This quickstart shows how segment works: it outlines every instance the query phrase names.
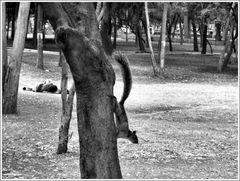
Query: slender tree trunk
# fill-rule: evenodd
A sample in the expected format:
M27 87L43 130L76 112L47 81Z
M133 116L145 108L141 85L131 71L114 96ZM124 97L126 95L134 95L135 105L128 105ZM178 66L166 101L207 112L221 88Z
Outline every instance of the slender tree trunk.
M179 21L180 33L180 44L183 45L183 40L184 42L183 36L183 32L182 21L181 17L179 17Z
M10 17L9 10L7 10L7 40L9 40L9 33L10 21Z
M193 51L198 52L199 51L198 46L198 41L196 28L195 19L193 15L192 18L192 22L193 36Z
M111 24L111 20L110 22L111 17L110 10L110 3L106 3L105 5L106 7L102 11L101 15L102 13L101 27L100 32L103 44L104 49L107 54L107 55L111 55L113 51L113 47L111 39L111 35L109 35L109 31Z
M230 18L228 18L226 22L223 34L223 44L225 45L227 41L227 36L229 28Z
M188 12L184 12L184 38L186 39L190 38L189 25L188 16Z
M147 28L146 22L142 21L143 23L142 22L144 30L146 38L146 47L149 48L149 44L148 39L149 41L148 32L149 30ZM149 32L150 37L151 39L151 36Z
M15 30L16 26L15 27L16 16L16 12L17 8L15 7L11 10L13 11L12 18L12 24L11 24L12 26L11 39L13 42L15 34Z
M153 68L154 75L158 75L159 71L159 68L156 62L154 53L150 36L149 23L150 25L149 20L148 9L148 5L146 1L145 3L145 8L146 22L147 36L148 34L147 38L148 37L149 48L151 53L151 60Z
M175 17L173 25L174 23L174 29L173 30L171 39L174 40L176 29L177 24L179 20L179 15L177 14L175 14Z
M8 65L7 48L6 30L6 2L3 2L2 5L2 90L4 93L4 85L5 77L7 70Z
M237 31L236 29L236 34L235 36L233 35L234 31L234 18L232 16L232 12L233 14L232 10L230 10L229 19L229 23L228 25L230 26L230 35L227 40L224 48L220 57L218 65L218 72L221 72L226 68L229 61L229 59L233 51L235 45L234 44L235 40L237 37ZM232 9L234 9L235 5L235 1L233 4L232 2ZM227 55L225 58L225 54L227 53ZM238 23L236 22L235 22L236 24ZM225 27L228 28L229 28L229 27Z
M61 49L59 49L59 59L58 66L61 67L62 65L62 61L63 63L64 56Z
M114 16L114 36L113 45L113 49L116 49L117 39L116 41L117 37L117 27L116 16Z
M140 52L146 52L143 42L142 37L142 31L141 26L139 20L136 26L136 34L139 46L140 50Z
M114 122L113 107L113 87L115 78L113 69L102 47L101 37L98 29L96 16L93 3L80 2L76 3L72 2L64 3L48 3L44 2L43 4L45 12L51 23L55 31L56 37L55 37L57 45L61 48L70 67L73 77L76 89L77 99L77 108L78 126L80 150L80 162L81 178L85 179L90 178L103 179L122 178L118 157L117 144L117 136ZM78 15L81 15L81 24L78 23L79 19Z
M215 40L216 41L221 41L221 23L222 22L219 21L215 22L216 31Z
M19 80L21 65L22 58L25 41L26 32L27 28L27 20L29 12L30 4L30 2L20 2L20 4L17 22L17 29L15 33L15 36L13 44L12 52L10 56L8 67L6 74L6 77L4 83L3 101L3 105L2 110L3 114L10 114L17 113L17 104L18 90Z
M162 34L161 38L162 36L161 45L161 51L159 59L160 59L160 68L161 72L164 72L165 62L165 54L166 38L166 28L167 16L168 4L166 1L164 4L164 7L162 19Z
M37 31L38 24L37 26L38 22L38 4L36 1L34 4L34 24L33 39L33 47L37 49L37 37L38 29Z
M128 44L128 24L127 26L128 23L127 21L126 28L126 41ZM128 22L128 10L128 8L126 11L126 18Z
M172 26L171 28L171 24L169 21L167 28L166 26L167 31L167 35L169 43L169 51L173 51L172 43L171 36L171 32Z
M69 127L72 115L73 103L75 91L75 88L74 83L73 83L69 92L69 94L67 97L67 90L68 72L67 63L63 55L61 53L60 56L62 56L62 71L61 88L62 108L61 124L59 130L59 141L58 145L57 154L59 154L66 153L68 149L69 131Z
M41 6L38 2L37 11L38 11L37 28L37 47L38 51L37 62L36 66L38 69L42 69L42 70L44 69L43 56L43 24L42 26L43 18L43 11Z
M97 2L96 8L95 12L97 17L98 17L101 11L102 3L103 2Z
M25 42L27 40L27 36L29 27L29 23L30 15L29 13L27 22L27 26L26 37L25 35L26 39Z
M206 54L207 44L207 26L205 23L203 26L203 30L202 34L203 32L202 37L202 49L201 54Z

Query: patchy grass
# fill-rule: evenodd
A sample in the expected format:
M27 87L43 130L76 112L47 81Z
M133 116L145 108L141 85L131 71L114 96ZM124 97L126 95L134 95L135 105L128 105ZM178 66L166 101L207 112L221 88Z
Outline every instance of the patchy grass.
M167 52L166 59L166 70L163 78L153 77L149 54L134 53L137 47L132 44L128 47L122 43L117 47L128 55L133 75L133 88L129 98L126 103L126 107L129 117L131 128L136 131L140 142L137 146L119 138L118 142L119 158L123 177L127 179L151 179L155 178L162 179L237 179L238 175L238 85L237 68L231 67L223 74L217 73L216 68L219 55L201 55L179 50L189 47L175 45L177 52ZM21 89L25 86L32 87L39 82L49 78L60 87L61 68L57 67L58 63L58 55L44 54L46 71L35 69L36 53L27 50L24 54L20 80L18 107L20 112L16 115L3 115L2 124L2 179L80 179L79 166L79 152L75 102L70 130L74 134L69 142L69 153L61 155L56 155L56 149L58 138L58 128L60 124L61 108L61 95L27 92ZM117 75L117 80L114 89L115 95L120 98L122 91L122 85L120 71L115 62L112 63ZM216 46L216 50L222 49Z

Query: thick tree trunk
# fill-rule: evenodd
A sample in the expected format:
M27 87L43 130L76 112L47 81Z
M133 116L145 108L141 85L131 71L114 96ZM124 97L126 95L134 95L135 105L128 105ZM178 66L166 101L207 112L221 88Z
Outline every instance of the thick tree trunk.
M145 7L146 23L146 29L148 37L149 48L151 53L151 60L153 68L154 75L158 75L159 71L159 68L155 59L155 57L154 53L150 36L149 23L150 25L149 20L148 9L148 5L146 1L145 3Z
M193 36L193 51L198 52L199 51L198 46L198 41L196 28L195 19L193 15L192 18L192 22Z
M117 146L117 138L113 112L113 88L115 77L113 69L106 56L105 55L97 25L97 21L93 3L72 3L45 3L41 3L44 7L44 11L49 19L56 33L56 41L58 45L62 50L69 65L72 73L75 84L77 97L77 106L78 126L80 150L80 162L81 178L95 178L99 179L108 178L122 178L118 157ZM79 17L81 21L79 24Z
M5 77L7 70L8 65L7 48L6 30L6 2L3 2L2 5L2 90L4 93L4 85Z
M58 145L57 154L59 154L66 153L68 148L69 132L69 127L72 115L73 103L75 91L75 87L74 82L69 92L69 94L67 97L67 90L68 72L67 63L63 55L61 53L60 56L62 56L62 72L61 89L62 107L61 125L59 129L59 141Z
M38 11L37 28L37 48L38 52L37 61L36 67L43 70L44 69L43 58L43 24L42 26L43 18L43 11L41 6L38 2L37 11Z
M164 71L165 61L165 54L166 38L166 26L167 16L168 4L166 1L164 4L164 7L162 19L162 30L161 35L162 33L161 38L162 36L161 45L161 51L159 59L160 59L160 69L162 73Z
M26 32L27 28L27 20L29 12L30 4L30 2L20 2L20 4L17 22L17 29L15 33L15 36L13 44L12 52L10 56L8 67L4 84L3 101L3 105L2 110L3 114L8 114L17 113L17 104L18 90L19 80L21 65L22 58L25 41Z

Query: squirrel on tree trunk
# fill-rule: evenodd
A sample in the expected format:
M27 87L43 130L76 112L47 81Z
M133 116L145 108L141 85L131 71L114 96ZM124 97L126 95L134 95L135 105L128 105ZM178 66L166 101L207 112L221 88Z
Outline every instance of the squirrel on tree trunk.
M116 121L117 133L117 137L127 139L133 143L137 144L138 142L138 138L136 134L136 131L130 131L129 129L128 118L125 109L124 104L130 93L132 86L132 77L131 72L128 61L127 57L121 54L121 53L119 54L115 54L115 59L118 63L120 66L124 84L123 93L120 101L118 102L115 97L115 99L114 103L115 103L114 107L115 109Z

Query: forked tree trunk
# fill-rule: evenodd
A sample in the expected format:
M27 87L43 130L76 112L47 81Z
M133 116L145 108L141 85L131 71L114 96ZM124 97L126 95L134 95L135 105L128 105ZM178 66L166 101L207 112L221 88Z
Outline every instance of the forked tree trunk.
M36 67L43 70L44 69L43 58L43 23L42 25L43 19L43 11L41 6L38 2L37 8L38 14L37 18L38 16L37 23L37 48L38 52L37 61Z
M58 154L66 153L68 149L69 131L69 127L72 115L73 103L75 91L75 89L74 82L72 85L69 92L69 95L67 95L67 90L68 72L67 63L63 55L60 52L60 56L62 57L62 66L61 64L62 70L61 89L62 107L61 124L59 130L59 139L57 153Z
M151 54L151 60L153 68L154 75L158 75L159 71L159 68L156 62L154 53L150 36L149 23L148 7L148 5L146 1L145 3L145 7L146 23L146 27L147 33L148 37L147 35L149 46L149 47Z
M6 30L6 2L3 2L2 5L2 90L4 93L4 82L7 69L8 65L7 54L7 47Z
M164 4L164 7L162 19L162 30L161 34L162 32L161 38L162 36L161 45L161 50L159 60L160 58L160 68L161 72L164 72L165 60L165 54L166 38L166 28L167 16L168 4L166 1Z
M101 179L122 178L118 157L116 127L115 129L113 110L113 87L115 78L113 69L108 59L105 55L97 25L97 21L93 3L80 2L76 3L72 2L62 3L48 3L44 2L42 4L47 17L48 17L55 31L56 35L55 39L58 45L62 50L69 65L72 73L76 89L77 99L77 108L78 126L80 150L80 164L81 178L94 178ZM81 19L81 23L79 23L79 19Z
M4 83L3 101L3 105L2 110L3 114L12 114L17 113L17 104L18 90L19 80L21 65L24 46L25 42L25 38L27 29L27 20L29 12L30 4L30 2L20 2L18 15L17 24L17 29L15 33L15 36L13 44L12 52L9 59L8 70L7 68L6 77Z

